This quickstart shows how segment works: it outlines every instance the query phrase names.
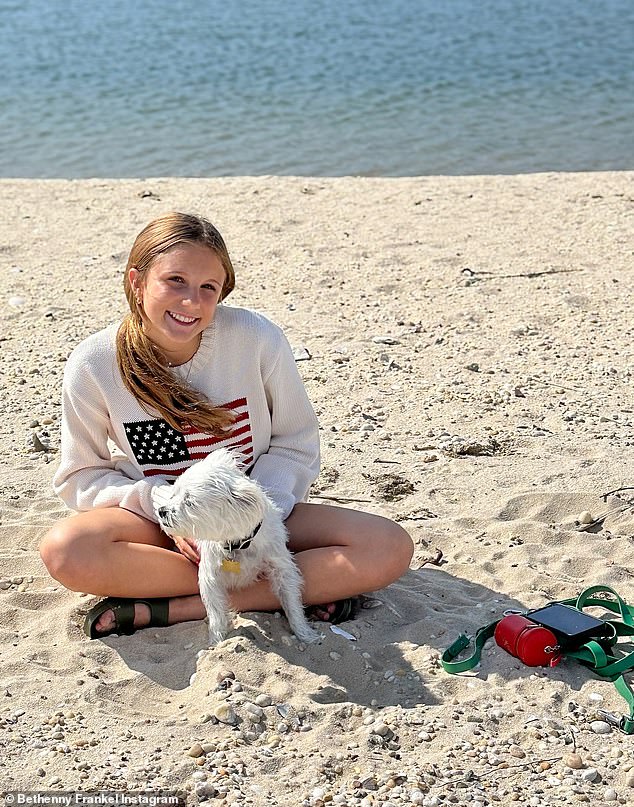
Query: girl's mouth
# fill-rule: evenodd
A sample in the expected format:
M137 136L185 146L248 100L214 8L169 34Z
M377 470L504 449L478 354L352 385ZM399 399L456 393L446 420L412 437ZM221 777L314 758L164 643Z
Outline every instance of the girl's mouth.
M172 319L181 325L185 325L186 326L191 325L197 322L199 318L195 317L189 317L184 315L169 311L167 313L170 317Z

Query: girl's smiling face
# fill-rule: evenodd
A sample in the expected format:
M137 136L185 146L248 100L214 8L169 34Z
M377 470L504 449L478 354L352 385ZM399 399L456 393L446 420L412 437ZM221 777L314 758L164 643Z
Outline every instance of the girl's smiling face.
M225 270L219 257L207 245L196 243L183 243L158 256L143 275L134 266L129 273L130 283L140 303L143 314L144 327L147 337L162 350L171 364L181 364L189 361L199 347L201 333L212 322L225 280Z

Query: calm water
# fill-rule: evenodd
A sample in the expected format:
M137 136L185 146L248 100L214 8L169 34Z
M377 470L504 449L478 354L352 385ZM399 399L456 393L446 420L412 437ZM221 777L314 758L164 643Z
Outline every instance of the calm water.
M0 0L0 176L38 177L287 174L316 175L395 175L509 173L546 170L634 169L634 0L619 0L239 0Z

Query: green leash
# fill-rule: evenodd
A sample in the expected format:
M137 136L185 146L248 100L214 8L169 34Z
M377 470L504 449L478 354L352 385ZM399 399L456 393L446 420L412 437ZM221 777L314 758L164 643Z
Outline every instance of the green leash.
M597 606L617 614L619 618L605 620L613 629L613 636L600 642L593 640L587 642L576 650L566 652L566 656L573 658L590 669L598 676L613 682L618 692L625 700L629 708L629 715L618 716L601 709L601 713L607 721L627 734L634 734L634 693L624 675L634 669L634 652L624 653L618 649L618 637L634 637L634 607L628 605L611 587L597 584L586 589L577 597L552 602L573 607L580 611L586 607ZM500 620L496 620L478 629L473 639L473 652L466 658L456 661L456 657L469 647L472 641L466 634L462 634L446 649L441 658L442 665L447 673L456 674L472 669L480 662L482 650L487 640L493 636L496 627ZM607 593L615 599L609 600L592 596L599 593Z

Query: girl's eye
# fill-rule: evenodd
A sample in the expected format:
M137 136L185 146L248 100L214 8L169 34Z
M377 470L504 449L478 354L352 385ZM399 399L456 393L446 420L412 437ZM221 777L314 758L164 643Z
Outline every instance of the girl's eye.
M182 277L178 276L173 276L169 278L170 280L178 283L182 283L184 282Z
M204 283L203 288L208 289L214 292L218 291L217 290L216 286L212 284L205 284Z

